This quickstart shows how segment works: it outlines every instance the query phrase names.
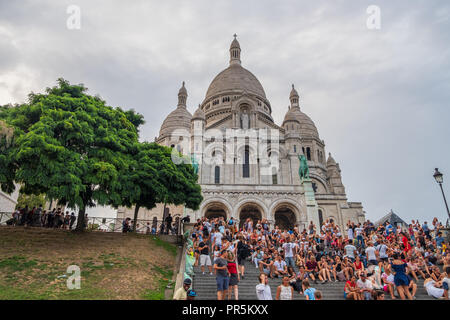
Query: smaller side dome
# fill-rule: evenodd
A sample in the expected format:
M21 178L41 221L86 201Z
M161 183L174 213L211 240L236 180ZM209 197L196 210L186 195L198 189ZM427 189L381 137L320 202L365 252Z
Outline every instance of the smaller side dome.
M298 123L297 116L296 112L291 108L290 107L284 118L283 123L283 124L288 121L294 121Z
M160 129L159 137L168 136L176 129L183 129L190 130L190 122L193 116L189 112L186 107L186 101L188 96L187 91L185 87L185 83L183 80L182 86L179 91L178 96L178 104L177 108L170 113L163 122Z
M192 118L191 121L196 120L203 120L204 122L205 118L205 114L201 108L201 105L199 105L197 109L194 113Z
M332 156L330 152L327 160L327 167L330 166L336 166L336 162Z

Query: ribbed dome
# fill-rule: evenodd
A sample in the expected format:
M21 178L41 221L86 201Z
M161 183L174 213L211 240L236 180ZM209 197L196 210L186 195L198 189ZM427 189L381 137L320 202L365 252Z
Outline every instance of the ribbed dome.
M205 114L201 108L200 104L199 106L195 112L194 113L192 117L192 120L197 119L205 120Z
M299 132L302 137L310 136L319 138L318 130L317 129L313 121L304 113L300 111L300 108L296 107L291 107L287 113L286 114L283 123L283 127L286 121L296 121L300 124L300 128Z
M208 99L213 96L219 94L231 91L244 91L244 90L257 95L265 99L266 97L263 87L259 81L251 72L244 68L239 64L234 64L229 67L218 74L211 83L207 91L205 99Z
M179 106L167 116L162 125L159 133L160 137L164 135L169 135L176 129L185 129L190 130L190 123L192 116L188 110L184 106Z
M294 121L299 122L297 118L297 113L293 112L292 113L290 108L288 112L287 112L283 121L283 126L286 121Z
M327 160L327 167L330 166L336 166L336 162L332 156L330 152L329 155L329 156Z

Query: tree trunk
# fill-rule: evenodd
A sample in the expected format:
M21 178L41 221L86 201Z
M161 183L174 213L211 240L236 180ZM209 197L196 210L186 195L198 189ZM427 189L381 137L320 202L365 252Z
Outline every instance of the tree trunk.
M138 216L139 208L140 210L140 205L138 204L136 204L134 214L133 228L133 232L136 232L136 228Z
M85 230L85 223L86 225L85 216L85 210L86 206L84 204L82 208L80 207L78 215L77 224L75 230L75 231L82 232Z

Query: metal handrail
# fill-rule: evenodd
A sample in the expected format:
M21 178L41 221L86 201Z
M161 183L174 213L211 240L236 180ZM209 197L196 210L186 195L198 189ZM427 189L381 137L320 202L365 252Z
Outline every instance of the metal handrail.
M147 219L136 219L136 232L144 234L159 234L182 235L182 224L181 219L174 219L172 223L172 230L167 233L167 227L164 221L156 219L149 220ZM123 226L122 228L123 218L100 217L91 217L87 217L86 229L91 231L106 232L123 232ZM18 225L21 219L14 220L12 212L0 212L0 225ZM35 227L46 227L42 225L41 217L37 219L33 225ZM62 229L69 229L70 222L69 220L69 225L63 225ZM77 219L72 224L73 228L77 225ZM130 227L132 228L132 223L130 223Z

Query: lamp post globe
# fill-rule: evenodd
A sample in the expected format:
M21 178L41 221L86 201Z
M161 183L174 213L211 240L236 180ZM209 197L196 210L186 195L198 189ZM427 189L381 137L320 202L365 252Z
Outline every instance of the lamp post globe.
M440 172L439 172L438 168L435 168L435 172L433 175L436 181L439 185L440 186L444 201L447 210L447 214L449 218L448 220L447 218L447 222L446 224L448 228L449 226L450 216L450 212L446 199L442 184L443 184L443 174ZM449 236L450 238L450 234L449 232Z
M442 184L443 182L443 174L440 172L439 172L438 168L435 168L435 172L433 176L435 179L437 183Z

